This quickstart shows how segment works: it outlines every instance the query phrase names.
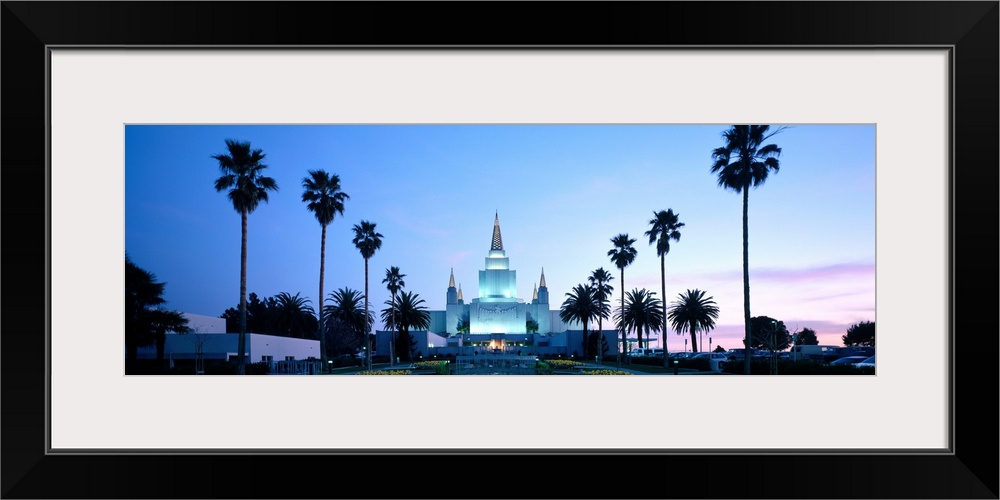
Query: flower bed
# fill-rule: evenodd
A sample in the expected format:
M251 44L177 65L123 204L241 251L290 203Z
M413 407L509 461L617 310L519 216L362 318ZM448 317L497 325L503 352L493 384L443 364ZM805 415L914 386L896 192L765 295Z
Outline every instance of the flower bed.
M609 369L594 369L592 370L582 370L580 374L587 375L634 375L630 372L621 371Z
M555 369L567 368L571 368L577 366L583 365L583 363L577 361L566 359L550 359L545 361L548 365Z

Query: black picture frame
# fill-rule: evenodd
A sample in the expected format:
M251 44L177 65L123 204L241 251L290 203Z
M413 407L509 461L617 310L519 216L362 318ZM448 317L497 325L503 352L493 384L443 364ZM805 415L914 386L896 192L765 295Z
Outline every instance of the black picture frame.
M997 316L998 194L998 46L999 2L592 2L543 4L539 2L4 2L0 14L2 78L3 256L8 268L2 325L2 494L4 498L303 498L307 497L454 498L998 498ZM46 453L46 362L48 311L47 84L47 46L203 46L228 47L315 46L602 47L715 46L772 47L951 47L953 160L952 197L953 329L964 336L950 342L953 357L953 454L697 454L680 456L648 453L594 454L360 454L347 457L322 455L185 454L53 455ZM497 479L492 472L498 468L524 472L513 479ZM605 481L583 481L596 473Z

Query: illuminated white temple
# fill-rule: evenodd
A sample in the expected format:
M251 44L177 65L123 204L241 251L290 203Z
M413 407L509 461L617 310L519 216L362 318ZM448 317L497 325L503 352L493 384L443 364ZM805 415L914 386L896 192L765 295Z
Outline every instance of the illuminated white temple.
M535 289L530 304L516 297L516 271L511 269L503 245L498 214L494 221L491 245L485 261L484 269L479 271L479 297L474 299L468 304L464 303L460 287L456 289L453 271L449 279L445 323L443 330L450 336L459 333L459 324L468 319L468 333L472 335L495 334L527 334L527 320L532 320L538 324L536 333L547 334L551 332L551 313L548 302L548 293L543 270L540 278L539 287Z
M414 336L416 352L421 356L498 351L517 353L523 351L539 354L578 356L583 352L582 325L578 322L565 323L560 317L558 304L550 310L549 293L543 268L539 280L533 287L531 299L527 301L516 296L516 271L510 268L510 262L504 249L498 214L495 214L491 241L483 269L478 272L478 297L468 302L464 301L461 281L456 281L453 268L449 274L445 310L429 310L430 324L427 330L409 332ZM387 354L390 332L377 331L376 354ZM616 330L605 330L604 334L612 347L616 342Z

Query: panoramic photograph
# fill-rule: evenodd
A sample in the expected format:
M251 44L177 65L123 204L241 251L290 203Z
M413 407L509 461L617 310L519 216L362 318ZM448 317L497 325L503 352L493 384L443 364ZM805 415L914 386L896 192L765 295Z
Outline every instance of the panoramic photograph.
M709 124L315 125L126 125L124 178L125 284L123 352L125 375L665 375L875 375L876 205L874 124L790 124L758 125Z

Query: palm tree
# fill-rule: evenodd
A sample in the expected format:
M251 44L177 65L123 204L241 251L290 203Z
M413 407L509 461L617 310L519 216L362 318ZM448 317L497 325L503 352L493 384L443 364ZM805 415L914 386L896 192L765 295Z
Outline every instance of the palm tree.
M401 292L395 305L391 310L395 316L400 333L398 338L399 346L398 351L402 360L410 361L410 346L411 338L409 333L411 329L427 330L430 325L430 314L423 305L424 301L419 295L406 291ZM382 315L384 321L389 314L390 310L384 310Z
M653 331L660 329L664 322L662 311L662 301L654 297L656 293L643 289L634 289L626 294L627 297L624 302L623 307L616 312L615 317L623 331L632 331L636 332L640 347L642 347L642 338L644 331L647 336Z
M751 186L756 187L764 183L772 169L776 174L779 169L780 148L773 144L763 145L770 137L785 129L781 127L769 133L769 125L734 125L722 134L725 144L712 152L713 164L710 171L717 174L718 186L743 194L743 268L745 337L744 374L750 375L750 363L751 357L749 348L751 337L750 291L748 265L748 193Z
M366 312L362 305L363 298L360 291L348 288L341 288L329 294L330 305L323 307L323 316L327 330L333 330L334 325L339 324L348 329L353 335L355 340L361 340L374 321L374 317L369 313L366 321Z
M317 314L312 307L308 298L301 297L299 292L293 295L287 292L281 292L275 296L275 307L273 313L274 328L283 336L296 337L303 337L306 331L313 330L310 320ZM325 343L321 343L321 349L325 347Z
M162 362L166 331L186 332L187 320L180 313L163 309L159 307L166 302L162 297L165 289L166 282L157 282L154 274L138 266L126 254L125 259L124 289L125 301L125 330L126 358L130 363L136 360L138 347L156 344L157 358Z
M470 331L470 326L471 328L469 313L464 313L460 318L456 326L456 330L458 334L468 334Z
M561 320L568 323L576 320L583 324L583 348L582 355L586 357L587 349L587 329L589 321L599 314L599 305L594 295L594 289L588 285L579 284L574 287L572 291L565 294L567 298L562 305L559 314Z
M665 256L670 250L670 240L679 241L681 235L678 229L684 226L684 223L679 222L678 215L674 213L671 208L665 211L654 212L654 216L649 222L651 228L645 234L649 239L649 244L657 243L656 249L661 261L661 294L666 298L665 283ZM663 322L664 328L662 332L663 346L663 366L668 367L667 333L666 328L667 322ZM666 302L662 301L663 308L662 315L666 318Z
M634 261L638 251L631 245L637 241L629 237L627 233L621 233L610 240L615 247L608 251L608 255L616 266L620 270L622 298L621 301L621 309L624 309L624 269ZM618 368L620 369L622 354L627 345L626 332L619 326L622 338L622 342L618 354Z
M599 308L597 316L599 336L597 344L598 362L601 363L603 339L603 329L602 320L609 318L611 313L609 299L610 295L613 291L613 287L610 283L613 277L609 272L600 267L592 272L591 276L588 277L589 284L594 288L594 296L598 303Z
M407 275L401 274L399 268L395 266L391 266L386 272L385 278L381 282L386 285L391 295L391 308L393 312L389 325L391 330L391 341L389 345L390 367L394 364L395 357L394 350L396 325L395 316L395 302L396 294L406 285L402 278Z
M705 292L697 289L693 290L689 289L685 293L679 294L677 300L672 302L667 317L679 335L686 331L690 333L692 345L692 352L698 352L698 344L695 332L706 332L714 328L719 312L713 297L705 298Z
M533 319L526 319L526 331L531 334L537 333L539 328L539 324Z
M228 191L227 195L235 210L241 215L241 253L240 302L240 323L238 339L237 375L245 375L246 321L247 231L248 215L254 211L260 203L268 201L268 191L278 191L278 186L274 179L261 175L267 166L262 162L266 155L259 149L251 149L249 142L226 139L225 143L229 154L217 154L212 156L218 163L222 175L216 179L214 185L217 192Z
M321 304L317 312L322 316L322 299L324 295L325 255L325 243L327 227L334 219L337 214L343 215L345 201L349 199L348 195L340 190L340 180L338 175L333 175L321 170L308 170L309 176L303 179L302 184L304 191L302 195L302 201L307 203L307 209L313 212L321 227L321 251L319 285L319 296ZM322 317L318 317L318 335L320 340L321 358L323 370L327 370L327 360L326 337L323 333Z
M375 230L377 224L364 220L352 227L355 235L352 241L363 257L365 262L365 292L364 296L365 306L365 310L369 315L369 260L381 246L383 236ZM368 329L366 328L365 334L366 358L367 369L371 371L372 355Z

